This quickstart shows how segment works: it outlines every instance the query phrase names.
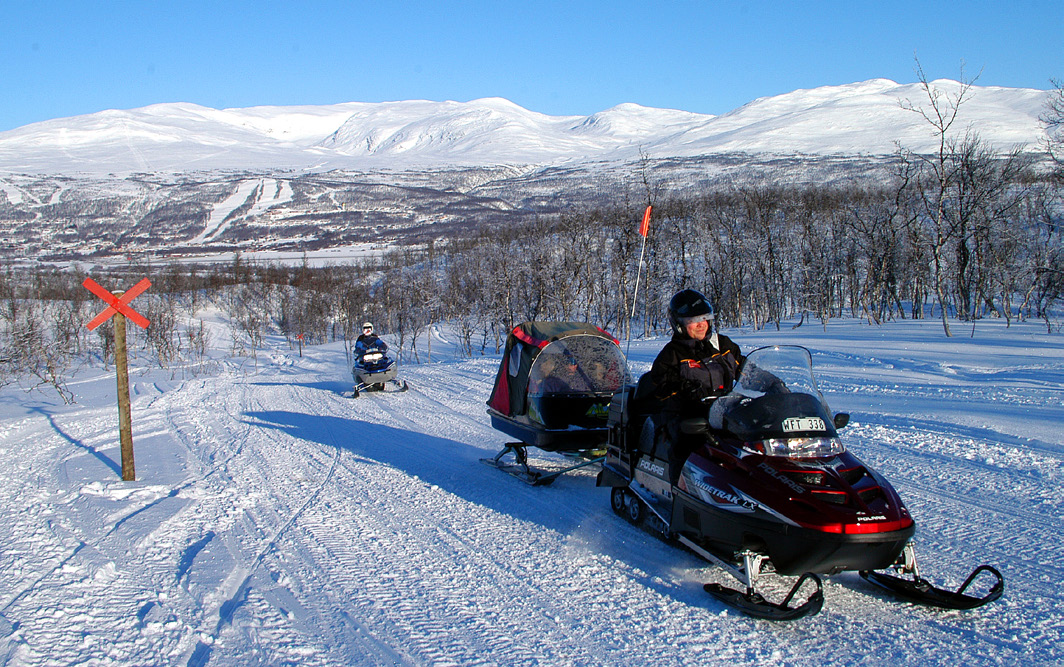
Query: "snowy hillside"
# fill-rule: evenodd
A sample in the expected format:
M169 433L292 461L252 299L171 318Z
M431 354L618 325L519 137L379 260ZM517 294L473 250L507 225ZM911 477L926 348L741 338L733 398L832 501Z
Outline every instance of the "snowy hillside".
M729 153L837 155L881 155L893 153L898 142L917 153L934 149L936 139L924 120L900 104L907 100L916 106L927 105L926 93L918 86L880 79L847 85L824 87L756 100L727 114L716 116L625 104L588 116L550 116L526 110L504 99L493 98L462 102L413 101L215 110L188 103L161 104L125 111L109 110L83 116L51 120L0 133L0 172L54 174L124 174L132 172L191 172L215 170L302 170L439 168L444 166L543 165L607 160L632 161L643 155L656 159ZM973 126L982 138L1001 150L1039 145L1044 132L1038 121L1046 94L1045 90L975 87L960 116L958 132ZM956 93L958 83L941 79L932 84L948 96Z
M65 406L48 392L0 389L0 441L6 461L0 480L0 662L15 665L92 664L246 665L250 664L749 665L1044 665L1064 663L1063 501L1064 344L1039 325L980 322L970 337L943 338L940 323L903 321L876 328L849 321L774 331L727 331L745 349L780 342L809 346L831 406L854 417L841 436L852 452L892 480L916 519L923 575L955 587L974 564L999 566L1007 582L1003 598L970 613L935 610L889 600L851 572L827 579L822 613L787 625L754 620L727 609L703 592L701 584L724 577L692 556L615 517L592 469L570 474L549 487L531 487L477 461L496 452L506 438L491 428L484 408L499 358L458 359L442 334L432 344L432 363L403 365L408 393L346 398L351 382L340 343L294 351L275 338L253 359L228 359L226 324L214 318L211 339L220 348L209 363L160 371L135 358L131 381L137 482L120 482L112 373L85 367L71 385L78 403ZM645 371L665 340L634 341L630 361L636 374ZM535 459L546 466L558 457L536 452Z
M765 152L781 154L891 154L899 145L916 152L933 152L937 147L935 133L917 113L902 107L903 103L916 108L929 108L927 94L919 84L900 85L890 80L878 79L849 85L795 91L789 94L756 100L668 140L661 150L673 155L693 155L734 151ZM970 128L997 148L1007 151L1020 146L1037 149L1044 134L1037 118L1043 110L1045 91L991 87L973 87L971 97L963 104L954 130L960 137ZM936 80L929 85L943 94L943 100L957 98L961 85L951 80Z

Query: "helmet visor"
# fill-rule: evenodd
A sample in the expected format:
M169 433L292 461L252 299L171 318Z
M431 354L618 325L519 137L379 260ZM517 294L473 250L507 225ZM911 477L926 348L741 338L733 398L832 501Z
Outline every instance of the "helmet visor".
M670 305L678 318L690 318L702 315L712 315L714 310L711 304L699 293L692 290L687 290L676 295Z
M682 325L685 326L696 323L705 321L707 322L711 320L713 316L712 312L708 313L705 313L688 317L680 317L679 320Z

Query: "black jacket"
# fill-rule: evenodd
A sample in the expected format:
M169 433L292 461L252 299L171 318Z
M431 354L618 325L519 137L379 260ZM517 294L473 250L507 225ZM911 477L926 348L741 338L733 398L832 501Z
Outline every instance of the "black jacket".
M702 413L707 409L702 399L728 393L745 360L738 345L725 335L713 334L700 341L695 340L683 334L674 334L673 338L659 353L650 370L640 379L635 398L640 410L648 413L667 412L694 416Z

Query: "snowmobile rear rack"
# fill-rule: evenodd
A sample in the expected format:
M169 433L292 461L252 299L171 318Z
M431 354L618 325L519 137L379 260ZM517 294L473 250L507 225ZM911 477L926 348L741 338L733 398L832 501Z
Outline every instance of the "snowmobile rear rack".
M501 470L533 486L547 486L553 483L557 478L566 473L595 463L600 463L605 459L605 455L592 457L561 469L549 471L540 471L534 470L528 465L527 454L527 445L521 442L505 443L504 447L493 459L481 458L481 462ZM514 453L515 459L514 463L507 463L502 460L504 456L510 452Z

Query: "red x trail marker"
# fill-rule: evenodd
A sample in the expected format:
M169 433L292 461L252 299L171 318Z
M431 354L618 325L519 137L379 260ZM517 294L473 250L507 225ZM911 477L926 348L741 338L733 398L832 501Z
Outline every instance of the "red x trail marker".
M119 297L114 295L90 278L86 278L82 285L111 305L86 325L89 330L93 330L106 321L116 313L120 313L143 329L149 327L149 321L137 312L127 305L134 298L145 291L152 283L145 277L133 287Z
M129 302L150 287L150 281L145 277L128 291L119 295L113 294L90 278L86 278L82 285L110 305L86 325L89 330L93 330L112 317L115 317L114 336L114 351L118 394L119 429L122 461L122 479L126 481L135 481L136 477L134 461L130 407L126 337L126 318L143 328L149 327L149 321L130 307Z

